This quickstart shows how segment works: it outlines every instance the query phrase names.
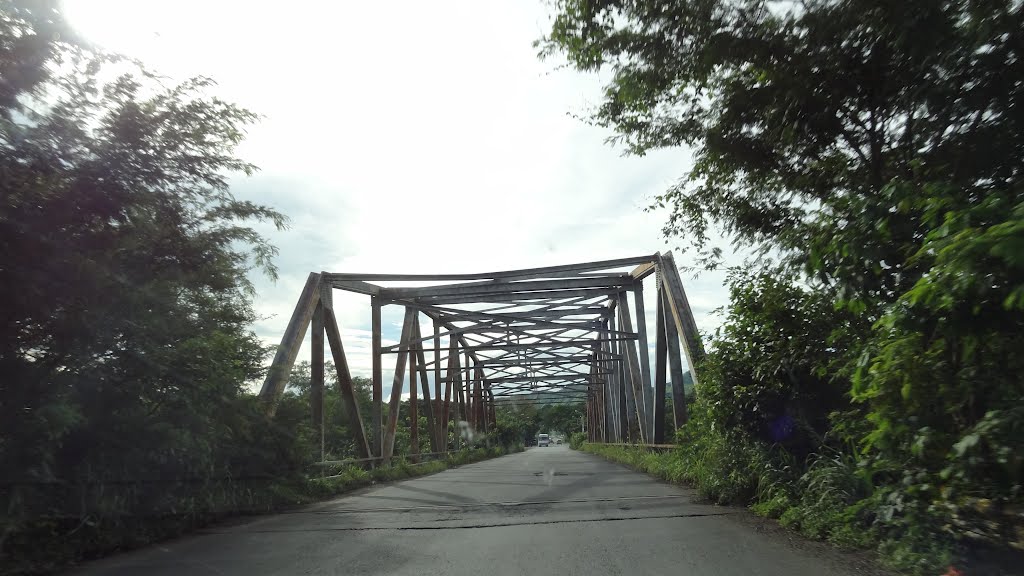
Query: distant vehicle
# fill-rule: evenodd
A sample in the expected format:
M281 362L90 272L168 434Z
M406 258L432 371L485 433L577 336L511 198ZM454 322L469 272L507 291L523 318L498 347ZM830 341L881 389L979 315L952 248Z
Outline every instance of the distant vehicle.
M537 438L538 443L538 447L548 447L550 444L550 440L548 434L539 434Z
M555 440L555 444L558 445L562 444L563 443L563 439L562 438L558 438Z

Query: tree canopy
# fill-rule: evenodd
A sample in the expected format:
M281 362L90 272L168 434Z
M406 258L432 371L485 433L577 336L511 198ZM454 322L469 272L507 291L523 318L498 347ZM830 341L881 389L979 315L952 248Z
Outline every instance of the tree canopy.
M964 209L986 199L1000 205L1007 215L1015 204L1024 134L1015 106L1022 100L1024 65L1018 56L1022 19L1019 3L1010 1L940 1L812 0L795 4L749 0L704 0L697 2L638 2L566 0L555 3L557 14L549 34L540 43L544 55L562 54L578 69L611 71L602 104L594 110L593 121L615 130L613 140L637 155L656 148L685 145L694 150L695 167L658 200L672 211L665 233L685 235L705 257L708 225L714 222L735 242L779 254L788 265L799 265L827 284L839 283L865 295L891 299L918 279L929 262L910 258L932 227L928 212Z
M273 209L234 196L228 180L256 169L233 153L257 115L208 94L213 82L202 77L171 85L133 62L96 51L66 36L56 1L5 1L0 8L0 233L0 374L0 492L6 514L0 522L0 549L47 554L37 543L70 535L86 540L98 533L114 534L125 518L184 511L201 517L214 487L223 508L245 507L232 483L269 474L285 476L301 468L293 434L266 424L246 386L261 376L266 350L253 333L250 272L274 274L273 248L251 225L262 220L282 228L286 219Z

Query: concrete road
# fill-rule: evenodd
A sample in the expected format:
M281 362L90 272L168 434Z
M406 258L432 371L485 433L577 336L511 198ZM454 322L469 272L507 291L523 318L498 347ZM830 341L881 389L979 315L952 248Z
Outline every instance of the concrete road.
M689 490L655 481L647 476L563 446L540 448L415 479L373 487L308 508L206 530L195 535L89 564L74 573L84 576L271 575L471 574L475 576L531 575L674 574L693 576L803 576L862 574L875 571L851 556L803 541L752 517L746 510L700 504Z

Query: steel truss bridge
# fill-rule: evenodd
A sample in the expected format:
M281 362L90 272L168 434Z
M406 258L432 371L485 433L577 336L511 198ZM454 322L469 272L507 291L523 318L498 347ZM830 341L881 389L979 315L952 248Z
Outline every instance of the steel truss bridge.
M322 434L326 344L337 371L337 384L361 459L387 461L393 454L402 392L408 390L411 422L416 424L423 398L431 453L446 452L449 421L465 421L474 429L485 433L494 427L496 402L529 402L538 396L585 403L588 441L663 444L665 439L666 386L670 381L674 422L679 428L687 419L683 387L683 354L695 384L698 376L696 369L704 353L672 252L623 259L488 273L419 275L401 274L310 273L259 395L272 409L282 394L306 333L311 328L311 409L314 428ZM371 303L372 407L369 416L360 411L333 304L334 289L369 295ZM386 305L404 308L404 322L398 344L382 346L381 309ZM652 276L656 287L655 326L647 326L643 282ZM395 367L386 422L383 407L383 367L386 358L393 358ZM411 427L413 453L419 453L418 426ZM653 338L655 362L652 375L649 346ZM425 335L420 323L425 320L433 329ZM397 283L401 286L382 286L375 282Z

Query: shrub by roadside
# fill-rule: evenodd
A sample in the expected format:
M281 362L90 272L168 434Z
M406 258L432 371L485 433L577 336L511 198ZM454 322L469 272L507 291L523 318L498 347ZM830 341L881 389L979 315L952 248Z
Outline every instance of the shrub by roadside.
M994 551L990 553L954 556L955 544L949 540L936 540L936 527L905 526L901 533L878 522L872 511L885 504L872 489L853 457L838 454L817 456L804 474L798 475L772 462L779 456L744 445L722 446L681 446L671 451L652 451L639 447L618 446L585 442L579 450L617 462L665 481L694 487L702 496L719 504L748 505L758 515L777 520L784 526L812 539L823 540L846 549L875 549L884 563L902 572L910 574L941 574L955 561L963 570L959 573L1005 575L1017 573L1008 567L1019 565L1019 557ZM724 458L724 452L731 452L732 456Z
M569 442L571 448L576 450L580 450L582 446L586 443L586 434L582 432L576 432L571 435Z

